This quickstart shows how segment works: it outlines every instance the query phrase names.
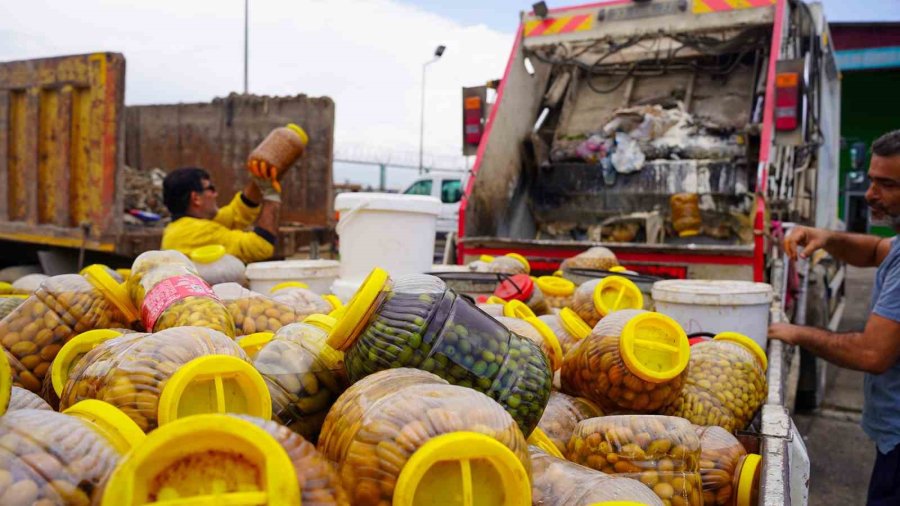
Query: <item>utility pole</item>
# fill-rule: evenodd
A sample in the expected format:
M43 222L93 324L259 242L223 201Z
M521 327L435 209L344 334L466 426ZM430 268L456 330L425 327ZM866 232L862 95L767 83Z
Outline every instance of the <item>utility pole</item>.
M424 169L423 162L423 156L425 105L425 84L427 67L440 59L446 48L444 45L439 45L435 50L433 58L423 64L422 71L421 102L420 131L419 158L419 175L423 174Z

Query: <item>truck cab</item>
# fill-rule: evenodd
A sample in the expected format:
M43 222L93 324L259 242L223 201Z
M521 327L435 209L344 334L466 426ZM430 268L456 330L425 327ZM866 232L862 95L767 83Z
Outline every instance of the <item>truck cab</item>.
M462 197L464 177L458 173L450 173L444 174L433 172L422 176L409 185L402 193L409 195L424 195L436 197L442 201L441 210L437 221L436 230L438 234L443 235L456 230L459 218L459 204Z

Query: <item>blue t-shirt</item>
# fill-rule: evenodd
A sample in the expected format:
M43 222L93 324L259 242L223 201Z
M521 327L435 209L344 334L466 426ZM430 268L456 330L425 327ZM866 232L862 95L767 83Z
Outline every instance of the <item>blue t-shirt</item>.
M865 403L862 420L862 426L867 435L874 440L879 451L886 455L900 443L900 362L896 362L888 371L878 375L866 374L864 382ZM900 323L900 241L894 238L888 255L878 268L875 279L872 302L872 312L880 316ZM893 337L900 339L900 335Z

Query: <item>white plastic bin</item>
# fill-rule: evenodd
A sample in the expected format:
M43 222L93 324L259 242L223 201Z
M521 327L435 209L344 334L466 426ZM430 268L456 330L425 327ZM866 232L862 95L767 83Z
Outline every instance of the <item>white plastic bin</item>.
M700 332L718 333L728 331L739 332L755 340L762 348L766 349L769 310L773 295L772 287L768 284L742 281L718 280L666 280L653 283L652 296L657 311L671 317L680 323L688 334Z
M374 267L379 267L388 271L393 276L427 272L431 269L434 253L436 220L441 208L441 202L436 197L374 193L342 193L337 196L334 206L340 217L336 229L339 236L340 259L340 279L345 284L360 284Z
M246 276L249 281L250 289L258 293L269 294L271 288L280 283L288 281L300 281L306 283L311 290L319 294L325 294L330 293L331 287L339 272L339 262L334 260L293 260L262 262L249 264L246 269Z

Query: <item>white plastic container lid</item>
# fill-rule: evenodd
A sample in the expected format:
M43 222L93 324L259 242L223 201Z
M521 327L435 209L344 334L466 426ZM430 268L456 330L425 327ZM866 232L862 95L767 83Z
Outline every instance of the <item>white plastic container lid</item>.
M731 280L665 280L654 283L652 289L652 297L655 302L665 302L679 304L720 306L731 305L751 305L770 304L773 297L773 291L770 284Z
M250 263L246 269L246 276L252 280L277 279L301 279L305 277L313 278L320 277L336 276L340 265L338 261L321 259L313 260L290 260Z
M441 208L441 201L433 196L410 195L364 192L347 192L337 195L335 202L335 208L339 213L356 209L363 210L393 211L439 215Z

